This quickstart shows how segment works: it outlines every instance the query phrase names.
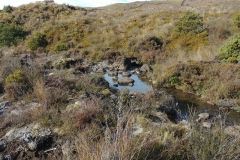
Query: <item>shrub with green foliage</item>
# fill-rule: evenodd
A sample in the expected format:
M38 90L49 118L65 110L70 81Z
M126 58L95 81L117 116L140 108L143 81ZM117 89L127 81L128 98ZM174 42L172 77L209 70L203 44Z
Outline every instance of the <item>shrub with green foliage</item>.
M188 11L187 12L186 11L182 17L181 17L179 21L175 22L174 27L175 25L175 31L180 34L185 34L189 33L194 34L198 34L202 32L203 32L204 28L203 23L203 17L202 17L197 13L192 12Z
M11 13L13 10L12 6L8 5L3 7L3 12Z
M27 44L27 48L28 48L33 51L39 49L37 48L41 47L45 48L47 46L48 42L46 38L46 35L42 33L38 32L32 36L28 41Z
M21 27L14 24L0 24L0 47L6 46L10 47L9 46L17 45L18 41L25 38L26 34L26 33Z
M54 50L55 52L66 51L68 49L66 45L62 43L59 43L55 45Z
M221 60L229 62L235 62L239 61L240 53L240 33L234 36L222 46L218 52L218 56L220 60Z
M4 88L6 95L9 100L18 99L27 92L31 89L31 86L26 76L22 70L18 70L10 74L9 74L5 81L6 82L4 86Z
M203 19L198 13L196 13L188 11L184 13L182 17L177 21L174 24L174 31L171 37L170 41L171 42L166 45L166 50L170 50L170 51L177 48L182 50L189 51L198 49L198 48L203 46L208 45L208 33L206 29L204 28Z
M25 81L25 78L23 73L22 70L19 70L9 75L6 79L6 83L19 83Z
M240 27L240 14L238 14L233 20L233 24L237 26L239 29Z

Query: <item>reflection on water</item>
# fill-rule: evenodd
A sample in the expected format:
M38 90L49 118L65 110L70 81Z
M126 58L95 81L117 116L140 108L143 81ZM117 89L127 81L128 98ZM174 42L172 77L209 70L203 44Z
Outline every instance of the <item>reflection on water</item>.
M151 85L149 85L141 80L136 74L134 74L129 77L135 81L133 86L127 86L117 85L119 86L115 88L119 89L126 88L130 91L136 91L141 93L145 93L151 89ZM110 86L114 86L113 85L118 83L116 82L114 82L112 78L113 77L108 76L108 74L107 72L104 76L105 79L109 82ZM122 77L122 75L120 74L118 74L118 78Z
M180 114L184 119L188 119L189 113L192 112L196 112L196 114L204 112L210 113L212 115L218 115L220 112L217 106L213 106L202 101L196 96L192 94L184 93L182 91L175 89L158 88L158 89L167 91L169 93L173 95L177 98L178 102L178 106ZM151 85L146 83L149 80L145 77L139 77L135 74L134 74L129 78L131 78L135 81L133 86L124 86L118 85L117 89L127 88L130 91L136 91L141 93L145 93L153 88L152 87ZM240 114L235 111L231 110L228 114L227 122L230 122L236 124L240 124ZM109 82L110 86L112 86L118 83L113 81L112 77L108 76L107 72L104 76L105 79ZM122 77L121 73L120 75L119 73L118 78Z
M226 123L229 123L240 124L240 113L237 112L233 110L225 111L220 111L218 107L216 106L211 105L201 100L198 96L191 94L182 92L182 91L176 89L166 88L162 88L162 90L164 90L173 95L177 98L178 102L178 107L181 115L184 119L188 119L190 113L194 114L194 111L197 115L204 112L210 113L210 115L216 115L214 116L221 114L221 116L227 115L227 119Z

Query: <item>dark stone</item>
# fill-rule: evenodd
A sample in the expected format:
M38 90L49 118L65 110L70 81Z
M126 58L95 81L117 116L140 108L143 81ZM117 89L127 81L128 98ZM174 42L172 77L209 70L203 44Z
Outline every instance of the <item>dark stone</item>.
M152 72L152 68L147 64L143 64L141 68L140 67L140 71L145 72Z
M103 77L99 77L97 78L92 78L90 81L90 83L95 85L98 86L102 86L106 88L109 88L109 84Z

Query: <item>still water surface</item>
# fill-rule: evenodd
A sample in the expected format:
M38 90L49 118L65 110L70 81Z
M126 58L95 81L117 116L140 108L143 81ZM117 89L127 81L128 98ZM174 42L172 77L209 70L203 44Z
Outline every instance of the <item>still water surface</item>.
M192 94L184 93L182 91L175 89L157 88L163 90L164 90L173 95L177 98L178 102L178 106L181 117L185 119L188 119L190 112L194 112L199 113L206 112L211 114L209 115L217 115L220 113L218 108L219 107L210 105L202 101L196 96ZM133 86L124 86L118 85L117 89L127 88L130 91L136 91L141 93L145 93L148 91L152 90L153 88L150 82L146 76L139 76L135 74L134 74L129 78L131 78L135 81ZM240 113L237 112L232 110L228 114L227 118L227 122L229 122L240 125ZM107 72L104 76L105 79L109 82L110 86L112 86L118 83L113 81L112 77L108 76ZM118 78L122 77L122 75L118 73Z

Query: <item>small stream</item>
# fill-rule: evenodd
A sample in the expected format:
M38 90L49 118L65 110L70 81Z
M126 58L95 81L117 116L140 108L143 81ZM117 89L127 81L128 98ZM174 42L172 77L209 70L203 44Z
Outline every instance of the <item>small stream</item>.
M158 88L158 89L167 91L168 92L176 97L178 101L178 105L179 111L181 115L184 119L188 119L188 116L190 112L202 113L205 112L210 113L210 115L217 115L219 114L219 110L217 106L213 106L202 101L201 100L198 96L191 94L185 93L179 90L170 88ZM119 85L115 88L119 89L126 88L130 91L136 91L141 93L145 93L153 89L152 85L149 83L149 79L145 76L139 76L135 74L132 74L130 78L134 80L135 81L133 86L123 86ZM236 124L240 124L240 113L237 112L232 110L228 114L226 123ZM104 76L104 77L109 83L112 88L114 84L117 84L117 82L113 81L112 77L108 76L107 72ZM122 75L118 73L118 78L122 77Z

